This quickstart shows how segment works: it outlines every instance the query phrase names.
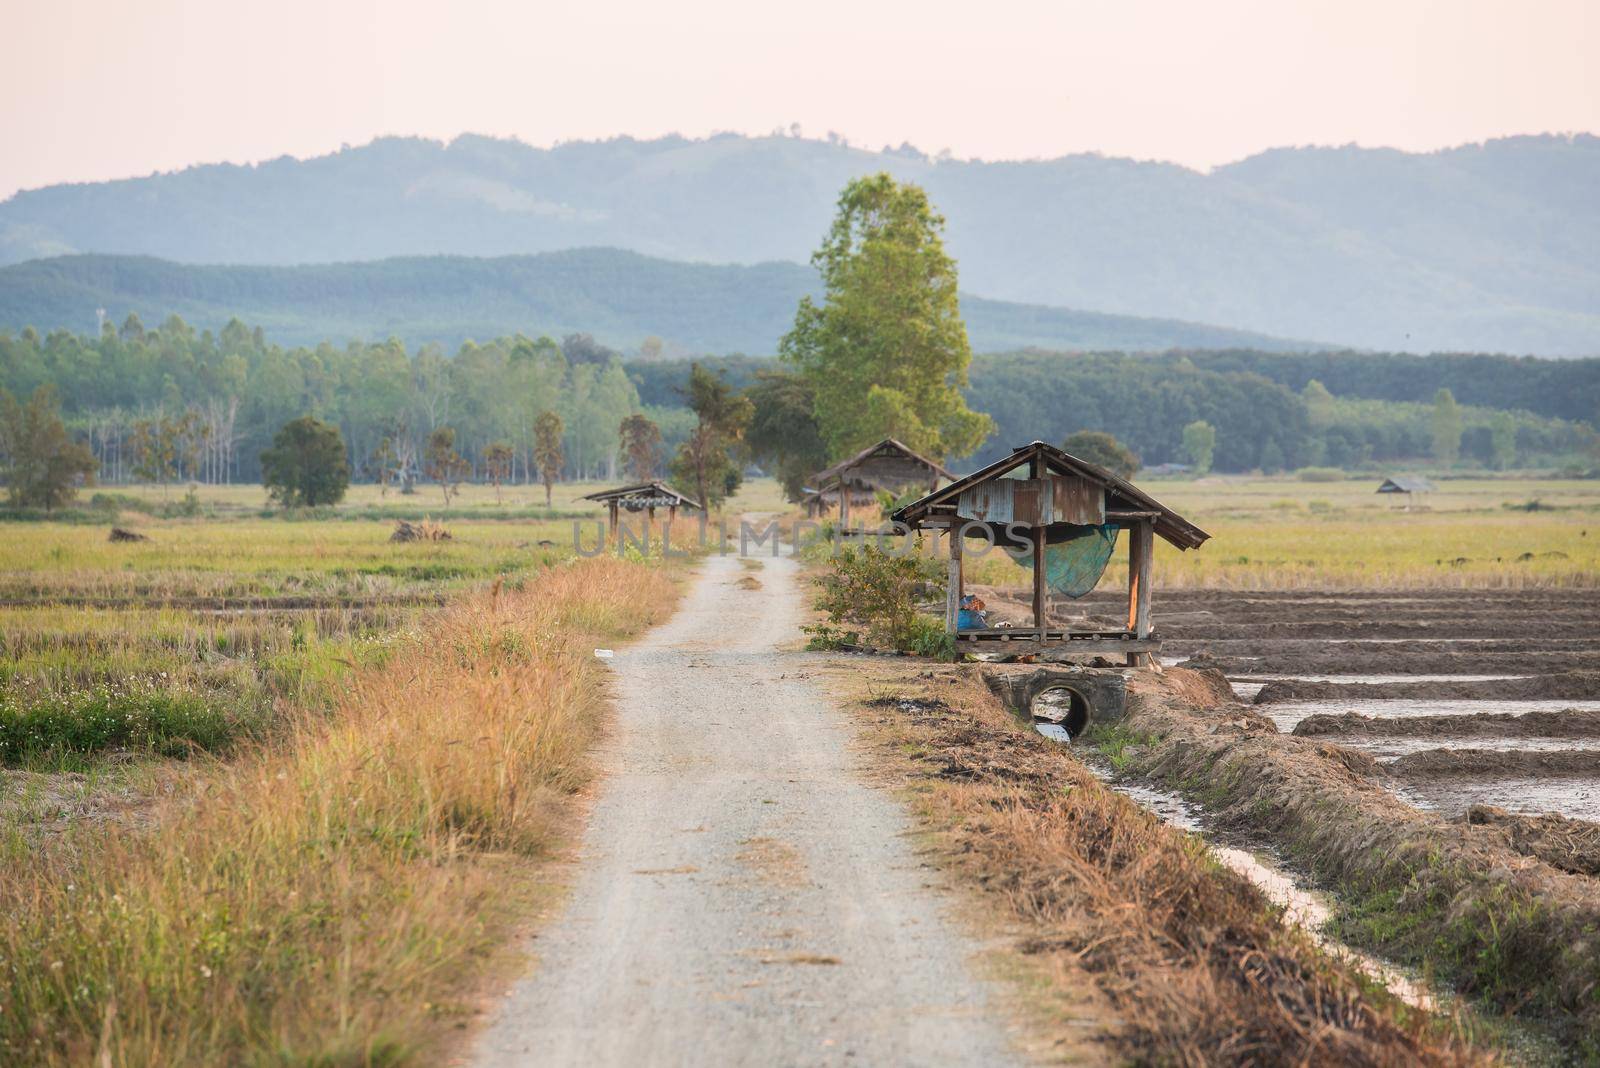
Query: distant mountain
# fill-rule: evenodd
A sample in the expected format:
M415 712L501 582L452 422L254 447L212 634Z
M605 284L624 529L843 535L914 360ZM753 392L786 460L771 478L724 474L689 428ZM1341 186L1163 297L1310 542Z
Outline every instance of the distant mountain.
M661 336L669 353L774 353L780 336L791 326L800 296L820 292L816 274L810 267L784 263L732 266L677 263L612 249L586 249L533 256L486 258L447 257L397 258L375 262L291 267L191 266L146 257L74 256L32 261L0 269L0 328L93 331L98 308L119 322L132 310L151 326L174 312L196 327L218 329L233 317L263 328L273 341L286 344L380 340L394 335L412 344L435 340L452 347L468 337L480 340L511 334L588 332L615 348L634 349L649 335ZM1309 349L1316 346L1202 324L1082 312L962 296L962 311L978 352L1026 347L1144 350L1203 348Z
M56 186L19 194L0 204L0 264L73 252L143 254L199 263L320 263L438 254L501 256L605 245L676 260L750 264L804 261L823 235L840 187L852 176L883 169L923 184L949 220L949 240L967 290L990 298L1206 322L1387 350L1503 351L1568 355L1600 352L1600 137L1529 136L1423 154L1346 147L1277 149L1204 174L1174 165L1080 155L1043 162L938 161L911 150L872 152L820 140L726 135L707 139L611 140L543 148L471 135L448 143L392 138L305 161L284 158L253 166L213 165L128 181Z

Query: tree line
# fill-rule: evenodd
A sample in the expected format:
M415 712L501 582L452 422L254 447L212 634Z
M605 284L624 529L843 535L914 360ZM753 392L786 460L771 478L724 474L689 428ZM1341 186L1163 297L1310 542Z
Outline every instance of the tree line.
M587 335L467 341L450 357L434 343L410 351L400 340L284 349L235 319L215 335L170 317L150 330L133 314L89 338L67 332L0 334L0 377L11 483L38 449L67 448L63 468L108 481L265 481L284 503L314 504L352 476L409 489L419 477L439 483L447 501L461 481L545 483L564 478L671 477L711 505L733 491L751 460L770 467L797 500L812 472L887 435L943 463L983 464L1032 439L1075 441L1117 470L1178 461L1197 471L1274 471L1320 465L1349 467L1428 458L1446 469L1463 461L1499 468L1550 459L1590 462L1597 441L1590 423L1496 405L1460 404L1449 386L1436 386L1429 401L1372 398L1373 382L1392 381L1393 364L1412 371L1415 358L1346 353L1342 358L1237 352L1146 355L1023 352L973 358L959 306L955 265L943 246L944 222L921 189L881 174L850 181L839 197L835 219L812 259L823 283L820 298L802 297L776 361L747 358L631 365ZM1505 397L1593 417L1594 393L1574 395L1600 361L1528 361L1440 357L1428 374L1457 373L1465 397L1482 397L1485 381L1506 385ZM1368 379L1352 379L1343 360L1368 369ZM1331 383L1303 376L1306 369L1326 368ZM315 455L318 480L303 474Z
M451 356L434 344L410 350L399 340L287 349L267 342L262 330L234 321L218 333L196 331L175 315L150 329L133 316L93 337L58 331L42 337L32 330L0 337L0 388L24 398L45 384L55 387L67 429L90 449L99 482L252 482L261 479L261 456L284 424L307 414L339 427L351 469L361 479L402 481L422 477L431 437L447 427L468 479L498 474L508 481L538 481L537 426L541 413L554 412L563 424L561 478L614 477L620 468L622 421L632 414L648 414L672 447L687 434L693 419L680 406L655 412L642 403L617 354L582 333L564 339L513 337L464 344Z

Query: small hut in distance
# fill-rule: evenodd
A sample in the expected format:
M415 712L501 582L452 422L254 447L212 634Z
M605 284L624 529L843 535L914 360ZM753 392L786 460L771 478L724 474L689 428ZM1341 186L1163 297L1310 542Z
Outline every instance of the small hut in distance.
M582 499L606 503L608 510L608 532L615 537L619 519L619 509L633 512L646 511L649 521L654 522L656 508L667 508L669 523L674 520L680 508L702 510L702 505L658 480L587 494Z
M1434 488L1428 480L1419 476L1396 475L1385 479L1376 492L1380 494L1405 494L1404 507L1408 509L1414 506L1416 494L1433 492Z
M830 490L839 506L840 528L847 528L851 503L860 504L864 499L870 501L879 490L898 495L913 486L925 486L930 493L936 489L940 480L951 481L956 477L939 463L921 455L893 438L886 438L815 475L811 481L818 499L817 511L825 511Z

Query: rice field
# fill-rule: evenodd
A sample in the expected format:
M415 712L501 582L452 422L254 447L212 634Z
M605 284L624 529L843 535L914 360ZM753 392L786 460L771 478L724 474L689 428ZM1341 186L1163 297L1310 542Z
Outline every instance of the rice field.
M1197 551L1179 552L1158 543L1154 564L1156 589L1393 588L1563 588L1600 586L1600 482L1499 480L1447 482L1422 505L1407 508L1373 492L1376 482L1305 483L1287 479L1205 479L1189 481L1151 481L1140 486L1208 531L1213 538ZM1026 574L998 551L972 566L970 581L1001 587L1026 585ZM1126 585L1126 555L1120 547L1101 582L1101 590ZM1540 507L1525 511L1530 500Z
M452 523L450 541L394 544L387 521L299 522L250 518L165 520L142 516L135 528L147 541L110 542L104 527L58 523L10 523L0 544L0 766L77 770L104 754L182 756L198 751L220 753L271 730L280 705L314 705L348 671L382 661L393 642L454 593L498 579L510 584L569 553L570 524L478 520Z

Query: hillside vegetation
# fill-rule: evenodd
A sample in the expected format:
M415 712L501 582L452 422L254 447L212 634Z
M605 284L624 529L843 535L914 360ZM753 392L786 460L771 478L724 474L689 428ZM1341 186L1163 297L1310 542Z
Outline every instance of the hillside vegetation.
M451 256L400 258L376 262L287 267L184 265L146 257L98 256L59 257L0 268L0 328L92 330L100 308L119 321L130 311L151 324L174 314L199 327L219 330L234 316L259 324L281 343L312 346L321 341L404 339L450 345L514 334L590 332L609 345L633 350L653 336L671 353L774 352L801 297L821 292L814 270L794 263L741 266L678 263L614 249L580 250L488 259ZM1187 322L1114 315L982 299L967 294L960 303L974 345L979 351L1026 347L1155 350L1177 347L1286 349L1312 346L1259 334Z
M1277 335L1398 351L1488 351L1568 355L1600 353L1600 199L1600 137L1531 136L1422 154L1352 147L1276 149L1205 174L1175 165L1084 155L1020 163L934 159L908 147L882 152L802 138L726 136L568 143L547 149L474 135L451 142L390 138L315 159L198 167L126 181L56 186L19 194L0 205L0 263L78 252L145 254L186 262L298 264L433 255L499 256L608 245L679 260L737 263L804 260L826 229L837 192L851 178L883 170L921 185L950 221L947 238L968 291L990 298L1222 324Z

